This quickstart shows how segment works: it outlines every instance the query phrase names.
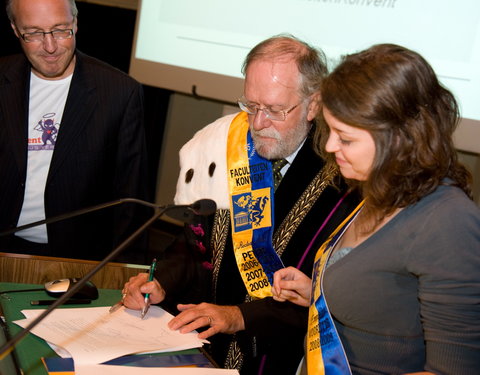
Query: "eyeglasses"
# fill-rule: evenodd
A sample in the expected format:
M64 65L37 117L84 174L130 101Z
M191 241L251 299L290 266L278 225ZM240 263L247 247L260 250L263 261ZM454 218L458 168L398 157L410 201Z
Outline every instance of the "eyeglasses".
M260 108L257 104L253 104L249 102L244 98L239 98L237 102L241 110L245 112L250 115L257 115L258 111L262 111L268 119L276 121L286 121L287 115L291 112L303 102L301 102L285 110L274 110L268 107Z
M59 40L70 39L74 33L73 29L54 29L54 30L47 32L40 31L36 32L32 32L21 34L22 39L27 43L34 42L42 42L47 34L50 34L55 40Z

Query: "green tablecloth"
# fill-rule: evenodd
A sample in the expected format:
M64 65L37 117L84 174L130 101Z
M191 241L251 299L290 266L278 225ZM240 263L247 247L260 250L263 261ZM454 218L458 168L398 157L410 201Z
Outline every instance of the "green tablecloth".
M20 310L40 308L44 309L49 306L31 306L30 301L35 300L54 299L45 292L42 285L7 283L0 283L0 306L5 318L10 337L21 331L21 327L11 322L17 320L24 318ZM14 354L17 358L19 364L25 375L48 375L41 360L41 357L48 357L57 356L47 343L42 339L32 334L28 334L16 344ZM82 305L66 305L67 308L80 307L86 307L107 306L112 305L120 299L122 291L118 290L101 289L99 292L99 298L90 304ZM37 291L28 291L31 289L42 289Z
M6 325L11 338L23 328L11 322L24 318L20 310L39 308L44 308L48 306L31 306L29 301L36 300L51 299L41 285L6 283L0 283L0 307L6 320ZM190 349L181 351L155 354L122 357L112 364L132 366L163 367L190 366L194 365L200 367L217 367L208 355L201 349ZM57 357L57 355L44 340L32 334L28 334L16 344L14 354L17 358L24 375L48 375L41 358ZM68 305L58 308L111 306L121 298L121 290L99 289L99 298L90 304L74 305ZM3 373L0 365L0 375L12 375ZM41 289L31 291L30 289Z

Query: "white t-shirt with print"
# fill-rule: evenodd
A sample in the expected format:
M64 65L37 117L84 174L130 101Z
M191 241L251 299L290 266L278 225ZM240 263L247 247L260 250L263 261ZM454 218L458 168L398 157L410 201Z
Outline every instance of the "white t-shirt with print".
M46 182L51 161L69 89L72 76L59 80L43 80L31 72L30 85L28 131L28 159L24 201L18 224L18 226L45 219L44 196ZM48 238L45 224L15 233L16 235L30 241L41 243L48 243Z

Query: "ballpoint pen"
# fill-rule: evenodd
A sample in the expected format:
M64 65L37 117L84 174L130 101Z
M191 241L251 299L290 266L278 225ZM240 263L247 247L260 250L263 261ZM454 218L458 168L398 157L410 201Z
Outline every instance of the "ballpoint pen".
M149 300L149 293L146 293L145 296L144 300L145 304L141 312L141 318L143 319L146 314L148 310L150 305ZM156 264L157 260L155 259L153 259L149 272L148 282L153 281L155 268L156 268Z
M112 306L110 307L109 312L112 313L116 311L121 307L123 306L123 300L124 296L122 296L122 299Z
M112 313L116 311L121 307L124 306L124 300L127 295L126 291L124 288L122 291L122 296L120 300L117 303L110 307L109 312Z

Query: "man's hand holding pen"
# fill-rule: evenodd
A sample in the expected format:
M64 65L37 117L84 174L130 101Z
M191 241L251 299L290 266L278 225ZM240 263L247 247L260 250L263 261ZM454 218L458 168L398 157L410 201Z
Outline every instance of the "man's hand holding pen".
M149 282L149 273L141 273L130 278L123 288L123 293L126 295L123 299L123 305L128 308L136 310L142 310L145 305L145 296L148 292L150 304L157 304L163 301L165 297L165 292L157 280L153 278L153 280Z
M243 317L240 310L237 306L221 306L204 303L196 305L193 304L187 305L178 304L178 308L180 313L169 322L169 327L173 330L178 330L183 334L202 327L207 327L204 331L199 334L199 338L204 339L209 337L217 333L234 333L245 329L245 325ZM145 306L145 297L148 292L150 304L157 304L163 301L166 294L164 290L156 279L149 281L149 273L142 273L130 278L123 288L123 305L128 308L136 310L142 310Z

